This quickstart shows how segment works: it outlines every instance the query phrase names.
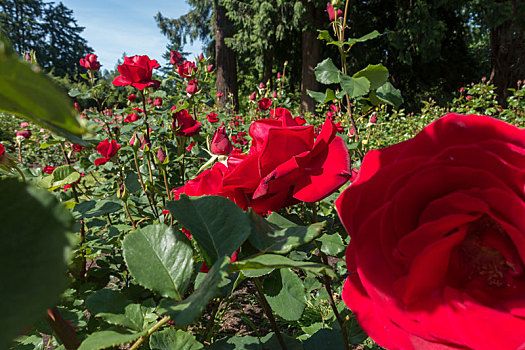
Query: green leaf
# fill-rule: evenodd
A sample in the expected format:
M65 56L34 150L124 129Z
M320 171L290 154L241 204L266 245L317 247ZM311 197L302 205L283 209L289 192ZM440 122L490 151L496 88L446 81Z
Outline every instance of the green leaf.
M322 243L321 250L324 254L335 256L344 251L345 249L345 245L340 235L336 233L331 235L325 234L320 237L316 240Z
M370 83L370 89L375 90L380 87L386 83L389 75L388 69L381 64L375 65L369 65L365 68L358 72L353 75L354 78L364 77L367 78Z
M346 42L346 44L348 44L351 46L359 42L364 42L375 38L382 35L376 30L373 31L359 38L349 38Z
M142 314L140 305L134 304L123 295L117 291L108 289L102 289L90 295L86 301L86 306L92 315L103 318L107 322L114 325L121 325L136 331L140 331L143 329L144 319Z
M128 191L132 193L136 192L142 189L139 181L139 177L137 173L133 172L130 172L126 174L125 181L125 186Z
M261 338L261 341L264 345L264 349L280 349L281 347L279 343L276 335L272 332ZM302 344L299 340L294 337L289 336L285 334L282 334L282 337L287 348L287 350L303 350Z
M128 343L134 341L147 334L147 331L136 333L121 333L116 331L110 330L105 331L97 332L90 335L82 342L78 350L95 350L104 349L118 345Z
M344 349L344 343L342 334L340 330L333 330L324 328L326 329L321 329L315 333L309 338L303 342L304 350L330 349Z
M294 223L274 212L266 219L263 218L252 210L247 214L251 217L252 231L248 241L256 248L261 251L266 253L270 252L272 253L285 254L298 247L311 241L320 235L325 224L325 222L316 223L309 226L301 226Z
M314 70L315 75L317 81L323 84L331 84L340 82L340 77L341 73L330 58L327 58L316 66Z
M203 311L210 300L220 293L219 284L225 279L227 275L230 258L225 256L217 260L195 292L194 292L182 302L178 302L168 299L161 300L158 309L159 313L169 315L172 320L178 325L186 325L194 321Z
M230 268L232 272L237 271L271 268L295 268L310 272L317 275L326 274L332 277L336 277L330 266L317 263L292 260L281 255L269 254L265 254L256 257L235 262L231 264Z
M0 308L2 312L0 319L0 349L7 349L12 339L45 314L45 310L51 307L58 301L60 293L65 289L67 282L66 272L72 235L70 237L71 216L67 210L57 202L54 196L45 191L28 186L11 179L1 179L0 184L0 222L2 226L0 237L0 275L2 279L0 286Z
M80 203L75 206L74 211L74 217L77 219L81 217L86 218L101 216L110 213L120 210L122 206L121 204L110 200L111 199L106 199L99 201L85 201Z
M404 101L401 94L401 91L395 88L390 82L386 82L385 84L376 90L376 95L378 99L385 103L389 104L393 106L397 109Z
M151 335L149 340L150 350L195 350L202 349L204 346L196 340L195 336L189 333L182 330L176 330L171 328L169 329L165 329L159 332L156 332Z
M289 269L281 269L275 271L268 277L264 281L264 291L268 301L273 311L277 313L281 317L286 320L291 321L299 320L306 306L306 294L304 286L301 280L294 272Z
M223 338L213 343L205 349L210 350L264 350L262 344L257 337L250 336L232 336L234 337Z
M318 39L323 40L329 42L335 41L334 40L329 33L328 30L318 30L319 33L318 38Z
M367 94L370 90L370 83L367 78L363 77L354 78L347 75L341 74L341 86L344 91L352 98L356 98Z
M0 111L19 116L55 131L69 138L77 139L84 131L74 116L74 109L68 97L37 67L33 67L19 58L10 48L6 40L0 32Z
M336 99L336 95L335 95L333 90L328 88L324 93L320 92L310 91L312 90L307 90L308 95L314 99L317 102L321 104L326 104L324 103L330 102Z
M244 211L231 201L223 197L217 196L189 197L185 195L181 195L179 200L168 202L166 206L173 216L183 226L191 232L192 236L198 244L202 254L205 259L208 266L212 266L217 259L226 255L231 256L250 235L250 222Z
M72 166L68 165L63 165L55 168L51 176L52 176L51 189L55 189L63 186L72 184L76 182L80 179L80 175Z
M161 224L157 225L151 225L128 234L123 241L123 256L131 274L139 284L164 296L178 300L182 300L193 271L193 251L187 238L178 232L174 233L172 228Z

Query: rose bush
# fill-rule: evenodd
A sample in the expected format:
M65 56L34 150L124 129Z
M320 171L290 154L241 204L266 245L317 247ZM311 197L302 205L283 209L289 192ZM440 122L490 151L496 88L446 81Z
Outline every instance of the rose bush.
M138 55L131 57L124 57L124 62L122 65L118 65L118 70L121 75L114 78L113 84L117 86L125 86L130 85L140 90L142 90L147 87L152 87L156 89L160 86L160 81L152 79L152 70L161 67L156 60L150 60L148 56L144 55L140 56Z
M343 288L343 299L356 316L361 326L378 344L389 349L518 349L525 345L525 278L524 269L525 247L525 132L516 127L486 116L450 114L434 122L412 139L384 149L371 151L365 156L357 180L335 201L339 216L351 238L346 254L347 265L350 273Z

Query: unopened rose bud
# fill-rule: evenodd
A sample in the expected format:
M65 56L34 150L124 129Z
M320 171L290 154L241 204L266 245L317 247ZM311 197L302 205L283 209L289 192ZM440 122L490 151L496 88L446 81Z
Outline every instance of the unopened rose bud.
M221 126L215 132L212 139L211 144L211 152L216 155L226 155L232 152L232 145L227 135L225 127Z
M282 76L280 72L278 72L277 75L277 79L281 79Z
M193 79L189 81L187 86L186 91L189 95L193 95L194 94L199 90L198 81L197 79Z
M204 57L203 53L201 53L198 58L199 61L204 61Z
M278 97L277 93L278 92L274 90L272 94L272 98L274 98L274 99Z
M251 93L249 98L251 101L255 101L256 99L256 92L253 92L252 95Z
M30 130L19 130L21 131L17 131L16 135L17 137L21 137L23 139L28 139L30 138L32 134Z
M369 122L372 124L376 124L377 122L377 113L374 112L370 118Z
M136 102L134 101L138 98L137 97L136 95L132 93L132 94L129 95L127 99L128 99L129 102Z
M209 73L211 73L213 70L213 65L208 65L206 68Z
M166 156L161 147L159 147L157 154L157 159L158 159L160 163L164 163L166 159Z

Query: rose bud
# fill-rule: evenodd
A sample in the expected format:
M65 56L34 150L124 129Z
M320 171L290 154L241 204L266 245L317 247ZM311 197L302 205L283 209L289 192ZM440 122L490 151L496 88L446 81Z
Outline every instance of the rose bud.
M374 112L370 118L369 122L372 124L376 124L377 122L377 113Z
M265 88L265 84L262 82L260 83L258 88L261 90Z
M218 100L220 98L224 95L222 92L221 92L217 92L216 96Z
M211 73L213 70L213 65L208 65L206 68L209 73Z
M158 159L160 163L164 163L166 159L166 156L161 147L159 147L157 154L157 159Z
M186 92L191 95L195 94L199 89L198 85L198 81L197 79L193 79L189 81L186 90Z
M272 94L272 98L277 98L278 97L277 93L278 92L274 90Z
M136 95L132 93L132 94L129 95L127 99L128 99L129 102L135 102L135 101L137 97Z
M254 92L249 96L251 97L249 97L251 101L255 101L256 99L256 92Z
M198 58L199 61L204 61L204 57L203 53L201 53Z
M32 134L30 130L19 130L21 131L17 131L16 136L24 139L28 139L30 138Z
M80 111L81 110L80 105L76 102L75 101L74 106L75 110Z
M333 6L330 2L328 2L326 12L328 12L329 18L331 22L335 21L337 19L342 18L343 14L342 10L338 9L336 13L335 10Z
M232 145L227 135L225 127L221 126L215 132L213 136L210 149L212 153L218 155L226 155L232 152Z
M278 72L277 75L277 79L281 79L282 76L280 72Z

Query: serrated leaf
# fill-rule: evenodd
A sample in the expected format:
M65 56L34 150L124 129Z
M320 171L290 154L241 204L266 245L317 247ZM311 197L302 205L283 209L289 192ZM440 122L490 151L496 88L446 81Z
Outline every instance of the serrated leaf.
M336 277L330 266L317 263L292 260L284 256L272 254L265 254L256 257L235 262L231 264L230 269L233 272L239 271L272 268L295 268L310 272L317 275L326 274L332 277Z
M17 54L13 52L6 40L0 33L0 111L19 116L55 131L79 143L77 139L84 131L74 115L74 109L70 100L43 72L38 72L29 64L20 60Z
M354 78L364 77L367 78L370 83L370 89L374 91L386 83L389 75L388 69L381 64L375 65L369 65L365 68L358 72L353 75Z
M315 240L321 242L321 250L324 254L335 256L344 251L346 247L340 235L336 233L331 235L325 234Z
M172 228L160 224L158 225L151 225L128 234L123 241L123 256L131 274L139 284L164 296L178 300L182 300L186 289L193 273L193 251L186 237L178 232L174 232Z
M82 342L78 350L95 350L104 349L118 345L132 342L147 334L147 331L136 333L121 333L116 331L110 330L105 331L97 332L90 335Z
M336 95L335 95L333 90L328 88L324 93L320 92L310 91L312 90L307 90L308 95L313 98L316 102L323 104L330 102L336 99Z
M250 209L249 215L251 220L252 232L249 238L249 242L256 248L261 251L267 253L273 253L284 254L304 244L308 243L321 234L322 230L326 223L324 222L316 223L309 226L300 226L273 212L266 220Z
M183 226L191 232L192 236L198 244L202 254L208 266L212 266L217 259L223 256L231 256L250 235L250 222L244 211L231 201L223 197L217 196L189 197L185 195L181 195L179 200L168 202L166 206L174 218Z
M196 350L201 349L205 346L196 340L195 336L189 333L182 330L176 330L171 328L169 329L165 329L159 332L156 332L151 335L149 340L150 350Z
M69 212L57 202L54 196L45 191L18 182L12 179L0 179L0 221L2 225L0 237L0 274L2 278L0 285L0 308L2 312L0 319L0 348L7 349L12 339L45 314L45 310L58 302L59 296L67 284L66 272L71 244L69 229L72 221Z
M386 82L385 84L376 90L376 95L378 99L385 103L389 104L393 106L397 109L404 101L400 90L396 89L390 82Z
M382 35L376 30L373 31L361 37L357 38L349 38L346 42L346 44L353 45L356 43L360 42L364 42L378 37Z
M136 331L142 331L144 320L139 304L134 304L123 295L117 291L108 289L102 289L90 295L86 301L86 306L92 315L102 318L109 323L115 325L121 325Z
M161 300L157 311L162 314L166 314L178 325L186 325L194 321L204 310L210 300L220 293L219 285L227 275L230 258L225 256L218 259L206 276L195 292L194 292L182 302L178 302L168 299Z
M103 215L117 211L121 209L122 205L109 199L106 199L98 201L85 201L80 203L75 206L74 211L74 215L76 219L81 217L86 218L95 217Z
M354 78L347 75L341 74L341 86L344 92L348 94L351 98L355 98L366 95L370 90L370 83L367 78L363 77Z
M273 272L269 277L264 280L264 291L269 304L274 312L284 319L290 321L299 320L306 306L306 294L304 286L300 278L293 272L289 269L281 269Z
M340 82L340 77L341 73L339 69L335 65L331 59L332 58L327 58L321 62L315 67L314 71L317 81L323 84L331 84Z

